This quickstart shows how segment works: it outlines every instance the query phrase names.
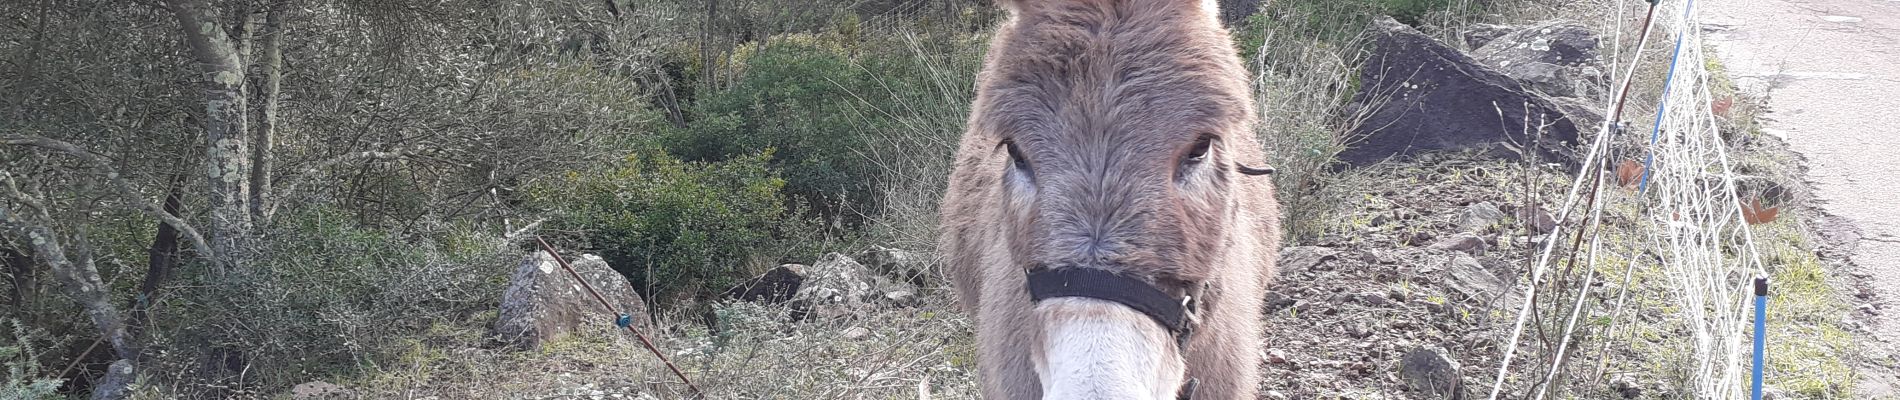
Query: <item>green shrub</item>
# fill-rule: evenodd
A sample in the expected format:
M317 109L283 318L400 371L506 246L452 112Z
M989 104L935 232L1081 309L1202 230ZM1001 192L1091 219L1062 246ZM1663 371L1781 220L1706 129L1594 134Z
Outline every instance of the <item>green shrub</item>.
M729 89L702 96L694 107L694 118L688 127L667 132L664 146L670 154L687 161L717 161L747 157L772 148L769 165L785 179L784 192L790 199L825 216L855 224L878 206L876 189L882 177L880 168L862 153L868 142L881 134L899 129L894 120L865 106L866 102L878 102L918 81L905 64L889 62L884 55L847 55L854 50L819 37L801 35L779 38L762 48L738 50L743 76Z
M435 340L427 328L440 323L466 323L472 316L495 308L519 254L504 249L492 234L452 228L432 235L404 235L362 225L351 212L335 207L309 207L286 210L261 244L258 261L221 275L207 271L202 265L181 265L176 287L160 303L150 353L156 356L148 371L185 371L207 386L182 388L187 392L204 391L217 396L237 395L223 391L227 384L272 391L314 379L412 367L404 358L416 340Z
M30 330L14 319L0 319L0 328L9 328L10 338L0 338L0 369L4 370L0 376L0 399L55 399L60 398L57 391L61 385L61 380L45 378L35 355L40 349L33 342L46 336L39 332Z
M610 265L630 277L636 288L649 298L663 303L682 296L711 296L761 271L760 259L773 258L783 238L797 235L802 224L787 209L781 191L787 184L765 166L774 154L770 150L715 162L683 162L653 148L630 155L621 164L599 171L570 173L558 183L533 189L530 196L553 214L551 230L575 233L578 247L599 253Z

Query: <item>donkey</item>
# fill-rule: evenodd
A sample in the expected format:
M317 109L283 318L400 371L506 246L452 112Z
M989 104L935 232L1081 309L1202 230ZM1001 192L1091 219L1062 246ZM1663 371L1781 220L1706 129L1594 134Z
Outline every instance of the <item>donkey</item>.
M1010 15L991 42L942 206L940 242L961 307L975 315L983 393L990 399L1073 399L1252 398L1258 390L1263 288L1272 275L1278 244L1278 208L1265 167L1263 146L1252 133L1255 116L1244 69L1210 0L1002 0Z

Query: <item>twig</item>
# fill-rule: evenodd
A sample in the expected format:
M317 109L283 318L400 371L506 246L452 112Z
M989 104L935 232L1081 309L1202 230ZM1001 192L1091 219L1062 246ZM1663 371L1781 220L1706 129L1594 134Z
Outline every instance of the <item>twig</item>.
M277 192L277 194L294 194L299 186L312 179L315 174L321 170L346 162L357 160L386 160L404 157L407 153L399 149L387 151L365 151L349 153L303 168L304 172L295 180L285 186L282 191ZM265 213L266 217L274 215L276 210L286 202L280 200L271 202L269 209Z
M92 164L103 172L112 183L120 189L120 194L129 202L145 213L162 221L183 233L191 240L194 248L206 259L217 259L203 236L193 227L181 219L163 210L158 204L145 200L138 190L113 168L109 160L67 142L48 138L31 136L17 136L13 137L0 138L2 144L38 147L65 153L78 157Z

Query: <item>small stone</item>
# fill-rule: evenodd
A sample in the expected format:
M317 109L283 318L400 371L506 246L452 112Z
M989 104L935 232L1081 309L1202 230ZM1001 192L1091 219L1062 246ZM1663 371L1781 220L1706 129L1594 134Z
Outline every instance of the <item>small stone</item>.
M887 292L883 295L885 301L890 304L901 307L910 307L918 304L918 299L913 291L905 289L900 289Z
M1506 217L1503 211L1497 206L1489 202L1479 202L1465 207L1460 216L1459 227L1470 232L1484 232Z
M1485 241L1479 235L1468 233L1460 233L1450 238L1442 240L1431 245L1431 248L1435 249L1457 251L1463 252L1469 254L1478 254L1483 252L1486 247Z
M1285 352L1278 349L1269 349L1265 355L1265 360L1270 364L1284 364L1288 363Z
M349 390L339 385L323 381L313 381L297 385L291 388L290 393L290 398L297 400L308 400L323 399L333 397L349 397L353 394Z
M1264 307L1267 312L1273 312L1298 304L1298 301L1282 294L1277 291L1269 291L1265 296Z
M1487 270L1477 258L1464 254L1454 254L1447 265L1447 284L1455 291L1471 299L1487 300L1504 293L1507 288L1505 282Z
M1361 262L1369 264L1376 264L1380 262L1380 258L1376 251L1370 250L1357 250L1353 252L1354 258Z
M1422 346L1413 349L1402 357L1399 374L1410 390L1428 395L1432 398L1458 398L1462 391L1462 383L1459 363L1450 357L1444 349L1434 346Z
M1528 227L1534 232L1541 234L1550 232L1556 227L1557 223L1548 211L1545 210L1540 206L1533 205L1528 207L1521 207L1517 210L1516 217L1522 224Z
M1266 392L1267 399L1280 400L1290 399L1286 394L1277 390L1270 390Z
M855 326L846 329L841 332L841 336L846 339L854 340L866 337L872 333L869 329L862 327Z
M1355 296L1357 301L1373 307L1391 307L1397 305L1383 293L1373 292L1367 292Z
M874 245L869 248L855 255L855 259L867 267L889 278L915 285L925 285L932 275L931 267L927 257L905 250Z
M1348 335L1354 338L1362 339L1371 336L1373 332L1371 326L1367 323L1363 321L1356 321L1348 325L1347 330Z
M1612 380L1611 387L1620 397L1627 399L1641 398L1642 390L1632 378L1623 377Z
M1299 246L1286 248L1281 251L1280 259L1277 265L1282 273L1292 273L1307 270L1325 270L1321 268L1326 262L1337 258L1338 251L1330 248L1311 246Z

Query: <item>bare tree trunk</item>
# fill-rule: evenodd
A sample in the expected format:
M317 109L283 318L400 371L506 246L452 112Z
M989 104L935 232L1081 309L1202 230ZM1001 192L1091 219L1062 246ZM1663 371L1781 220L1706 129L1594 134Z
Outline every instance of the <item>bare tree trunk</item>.
M247 145L248 125L245 70L237 43L219 25L217 15L201 0L170 0L167 4L183 29L185 42L205 75L206 127L206 169L208 185L211 247L224 260L213 260L213 264L222 268L245 267L252 230L249 188L251 161Z
M0 202L0 227L24 238L33 248L34 254L49 266L61 288L84 309L106 343L110 344L118 358L106 377L94 388L93 399L115 399L123 397L134 371L130 361L137 355L132 340L126 333L124 321L117 307L111 303L110 290L101 280L93 259L81 251L79 260L70 258L61 243L62 238L52 229L53 218L42 201L21 191L8 174L0 170L0 193L25 207L26 213L17 213Z
M137 294L129 308L131 313L128 322L128 335L135 339L141 338L145 327L148 326L150 310L157 301L163 283L169 279L176 263L176 257L179 247L180 231L164 221L159 221L153 241L148 251L148 269ZM163 202L162 212L175 216L180 214L181 204L182 175L173 178Z
M262 105L261 115L252 146L251 201L253 223L268 223L270 204L274 200L271 190L273 179L273 159L271 155L274 146L276 130L278 126L278 111L282 77L282 48L285 28L282 19L286 5L279 2L269 5L264 24L265 40L261 62L263 78L260 86Z

